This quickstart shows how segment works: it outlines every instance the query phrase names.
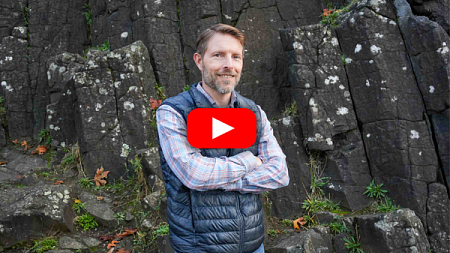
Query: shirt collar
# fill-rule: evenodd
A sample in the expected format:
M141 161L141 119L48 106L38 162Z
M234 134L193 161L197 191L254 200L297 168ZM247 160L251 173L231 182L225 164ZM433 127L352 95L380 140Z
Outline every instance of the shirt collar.
M212 97L208 94L206 92L202 87L202 82L200 81L196 88L206 97L213 106L213 107L217 107L217 104ZM228 108L234 108L234 103L236 102L237 98L234 89L231 94L231 98L230 103L228 106Z

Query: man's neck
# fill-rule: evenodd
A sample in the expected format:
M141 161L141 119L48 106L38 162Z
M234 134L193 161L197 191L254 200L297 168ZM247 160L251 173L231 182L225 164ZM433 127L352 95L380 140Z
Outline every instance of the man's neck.
M210 95L212 99L216 102L219 108L227 108L231 100L231 92L229 93L222 94L215 90L210 87L203 82L202 83L202 87L208 95Z

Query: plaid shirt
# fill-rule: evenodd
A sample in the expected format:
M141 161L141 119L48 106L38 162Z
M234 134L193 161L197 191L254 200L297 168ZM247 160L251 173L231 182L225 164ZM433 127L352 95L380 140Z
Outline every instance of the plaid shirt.
M259 146L259 157L264 164L257 166L257 161L255 157L250 151L246 151L231 157L224 157L212 158L201 156L201 150L193 147L188 143L187 138L186 123L181 115L169 105L163 105L158 108L156 113L158 133L161 147L165 158L169 166L180 181L186 186L191 189L202 191L218 189L222 189L228 191L238 191L242 193L258 193L282 187L288 185L289 179L285 156L273 135L273 130L264 111L258 106L261 112L262 128ZM215 108L217 108L217 104L204 90L201 85L197 85L197 89L208 99ZM229 108L233 108L236 96L233 90Z

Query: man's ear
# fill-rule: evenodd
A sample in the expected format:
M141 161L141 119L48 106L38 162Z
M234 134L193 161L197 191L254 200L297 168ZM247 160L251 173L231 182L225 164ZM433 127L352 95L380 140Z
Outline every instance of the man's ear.
M202 69L202 57L199 53L195 53L193 57L194 58L194 62L195 62L200 71L204 71Z

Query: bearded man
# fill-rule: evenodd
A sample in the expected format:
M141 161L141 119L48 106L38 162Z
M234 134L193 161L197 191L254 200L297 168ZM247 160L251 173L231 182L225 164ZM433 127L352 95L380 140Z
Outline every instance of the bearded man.
M234 90L239 81L243 65L245 40L243 33L234 27L218 23L202 32L197 41L197 51L194 55L194 60L202 74L202 81L192 85L190 90L165 100L156 112L160 149L161 163L168 201L167 210L171 243L176 252L194 253L199 252L223 253L241 252L250 253L254 252L259 253L264 252L264 234L263 209L259 193L289 185L289 179L285 156L273 135L273 131L265 113L260 107ZM255 143L247 149L200 149L192 147L187 140L187 115L196 108L247 108L255 113L257 125L257 135Z

